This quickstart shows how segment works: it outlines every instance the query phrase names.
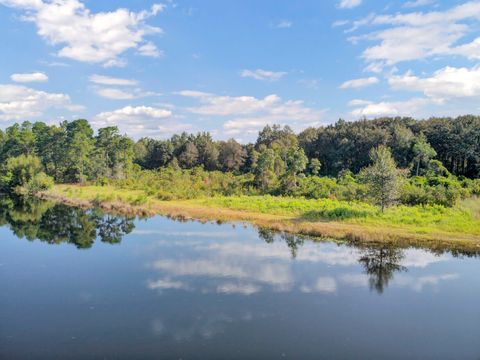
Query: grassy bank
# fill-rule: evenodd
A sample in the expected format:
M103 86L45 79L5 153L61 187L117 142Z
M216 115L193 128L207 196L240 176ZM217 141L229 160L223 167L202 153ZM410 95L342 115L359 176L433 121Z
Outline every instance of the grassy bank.
M159 214L176 217L202 220L233 221L247 221L255 225L281 231L365 242L382 242L442 249L480 250L480 218L478 214L480 199L471 199L458 206L451 208L440 206L400 206L389 208L382 214L377 207L365 203L323 199L316 200L310 199L266 196L225 196L184 200L164 201L153 195L149 196L145 191L125 189L111 186L91 186L58 185L39 196L74 205L87 207L99 206L108 211L148 215Z

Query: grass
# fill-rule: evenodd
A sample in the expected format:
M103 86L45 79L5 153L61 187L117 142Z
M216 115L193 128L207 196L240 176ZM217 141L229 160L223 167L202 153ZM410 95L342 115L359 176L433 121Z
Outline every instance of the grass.
M294 232L310 235L352 239L360 241L399 243L433 247L472 249L476 251L480 251L480 199L474 198L464 201L456 207L448 208L441 206L397 206L389 208L383 213L375 205L359 202L351 202L328 199L310 199L287 197L259 196L222 196L208 197L186 200L163 200L154 195L149 195L147 191L105 186L58 185L41 196L75 205L88 206L100 206L107 210L121 212L143 214L159 214L204 220L239 221L248 221L256 225L283 231Z

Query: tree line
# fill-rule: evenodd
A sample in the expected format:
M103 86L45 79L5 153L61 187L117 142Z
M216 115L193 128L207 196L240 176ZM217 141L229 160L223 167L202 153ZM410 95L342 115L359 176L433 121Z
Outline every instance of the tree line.
M235 175L246 175L248 185L263 193L295 195L310 197L321 197L322 187L332 194L334 184L339 192L333 196L342 197L343 192L357 192L346 196L355 199L361 195L361 185L355 181L358 176L374 179L382 169L367 168L374 162L402 169L402 173L389 174L416 178L430 176L429 181L434 177L466 179L480 177L480 116L462 116L455 118L433 118L421 121L403 117L348 122L341 120L332 125L309 128L296 135L288 126L265 126L254 143L240 144L235 140L217 141L207 132L174 135L167 139L142 138L136 141L120 133L116 126L101 128L95 133L88 121L84 119L63 122L58 125L48 125L42 122L15 124L0 132L0 183L4 189L26 184L33 190L49 186L52 179L59 183L83 183L87 181L104 181L128 179L142 171L164 169L201 169L208 172L220 172ZM449 186L447 180L437 184L433 180L433 185ZM394 196L389 192L383 196L385 201ZM409 202L420 202L415 196ZM344 183L342 191L337 188ZM335 179L333 185L329 179Z

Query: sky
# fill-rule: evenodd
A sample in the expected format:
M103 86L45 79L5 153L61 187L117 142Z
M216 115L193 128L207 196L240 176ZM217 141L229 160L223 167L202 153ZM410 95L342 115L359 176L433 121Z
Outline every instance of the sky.
M161 2L142 0L0 0L0 127L5 128L15 122L42 121L51 124L79 118L89 119L93 127L118 126L121 132L137 139L144 136L166 138L174 133L208 131L217 139L234 138L242 142L251 141L266 124L290 125L297 132L308 127L332 124L340 118L348 121L383 116L409 116L421 118L478 114L480 109L480 1L428 0L391 1L371 0L165 0Z

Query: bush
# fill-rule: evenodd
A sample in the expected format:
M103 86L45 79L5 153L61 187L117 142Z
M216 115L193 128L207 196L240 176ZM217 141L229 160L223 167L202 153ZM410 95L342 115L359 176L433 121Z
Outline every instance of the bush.
M30 180L26 186L28 193L32 194L40 191L44 191L49 189L53 187L54 183L53 178L49 176L42 172L37 174Z

